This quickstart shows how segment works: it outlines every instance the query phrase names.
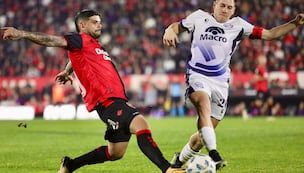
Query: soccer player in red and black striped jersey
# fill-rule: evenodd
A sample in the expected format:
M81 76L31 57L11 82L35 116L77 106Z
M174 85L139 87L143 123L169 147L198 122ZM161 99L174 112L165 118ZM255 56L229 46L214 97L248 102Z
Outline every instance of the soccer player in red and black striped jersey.
M19 30L12 27L5 27L3 38L6 40L13 40L26 39L43 46L66 48L70 61L65 70L56 76L56 80L60 83L65 83L71 79L69 75L73 70L79 84L86 107L90 111L96 110L101 120L108 126L105 135L105 139L108 140L108 145L102 146L78 157L73 159L66 156L63 158L59 173L70 173L83 166L93 164L102 163L106 161L114 161L122 158L126 151L131 134L136 134L138 145L142 152L164 173L170 173L179 172L181 169L172 169L169 162L163 156L157 145L153 139L148 124L142 115L133 107L128 104L128 100L125 93L124 86L121 79L112 62L110 57L97 40L101 35L102 25L101 20L101 16L98 12L91 10L83 10L78 13L75 18L75 22L77 33L73 33L62 36L56 36Z

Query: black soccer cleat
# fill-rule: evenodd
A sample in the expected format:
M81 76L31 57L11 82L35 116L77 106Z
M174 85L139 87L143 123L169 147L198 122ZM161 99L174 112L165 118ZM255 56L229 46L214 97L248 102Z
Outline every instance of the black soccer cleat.
M73 172L69 170L68 167L68 166L72 159L70 157L66 156L62 158L61 162L60 171L59 169L58 173L71 173Z
M180 153L178 152L179 153L175 153L173 158L172 161L171 167L174 168L181 168L183 165L183 161L182 163L179 159Z
M222 158L219 153L215 150L211 150L210 152L209 150L209 155L215 163L216 165L216 170L218 170L226 166L227 164L227 162L223 159Z

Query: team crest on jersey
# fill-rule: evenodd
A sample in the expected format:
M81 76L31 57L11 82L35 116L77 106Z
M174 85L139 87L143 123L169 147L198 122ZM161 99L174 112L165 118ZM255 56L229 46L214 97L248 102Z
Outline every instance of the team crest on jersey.
M105 51L99 48L95 48L95 52L99 55L103 55L104 60L108 60L111 61L111 59L108 53Z
M225 34L225 33L224 29L223 29L219 27L211 26L212 27L208 27L205 31L206 33L201 35L200 38L200 40L211 40L218 41L226 43L227 42L227 38L219 35Z
M195 82L194 85L198 88L204 88L204 84L201 82Z
M117 116L122 116L123 112L123 110L121 110L123 109L117 110L117 114L116 112Z
M233 25L229 23L225 23L223 26L228 29L232 29L233 27Z

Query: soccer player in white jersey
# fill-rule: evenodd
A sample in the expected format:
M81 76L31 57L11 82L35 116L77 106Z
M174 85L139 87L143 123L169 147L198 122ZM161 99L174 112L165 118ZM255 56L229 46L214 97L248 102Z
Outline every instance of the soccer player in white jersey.
M191 54L192 55L187 64L187 80L188 88L186 93L192 103L196 108L198 115L197 125L198 131L191 136L189 141L183 148L181 152L176 154L173 162L173 166L180 167L194 154L199 152L202 147L206 146L210 156L216 163L217 170L223 167L227 164L217 151L216 136L214 130L217 126L219 122L223 119L226 109L228 93L228 84L230 76L230 72L229 65L231 57L240 42L244 36L248 36L253 39L271 40L282 36L304 23L304 14L298 14L294 19L287 23L273 28L269 30L261 27L254 26L246 21L239 17L232 17L235 11L235 0L215 0L213 4L213 13L209 13L202 10L198 10L192 13L180 22L172 23L165 31L163 38L163 45L175 47L179 43L178 36L181 32L187 31L192 34Z

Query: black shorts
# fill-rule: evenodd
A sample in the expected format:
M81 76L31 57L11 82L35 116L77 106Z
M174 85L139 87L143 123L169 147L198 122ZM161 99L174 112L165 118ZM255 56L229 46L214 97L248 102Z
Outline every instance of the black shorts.
M109 141L113 143L120 142L125 142L130 140L131 135L129 127L131 122L135 116L139 115L139 113L136 109L136 108L130 106L125 102L127 101L122 100L118 99L120 100L115 100L109 107L105 108L101 106L97 106L96 109L97 112L102 121L107 125L107 130L106 130L104 138Z
M181 97L179 96L171 96L171 102L174 103L179 103L181 101Z
M270 95L271 94L267 91L268 92L261 91L257 91L257 97L263 101L266 101Z

